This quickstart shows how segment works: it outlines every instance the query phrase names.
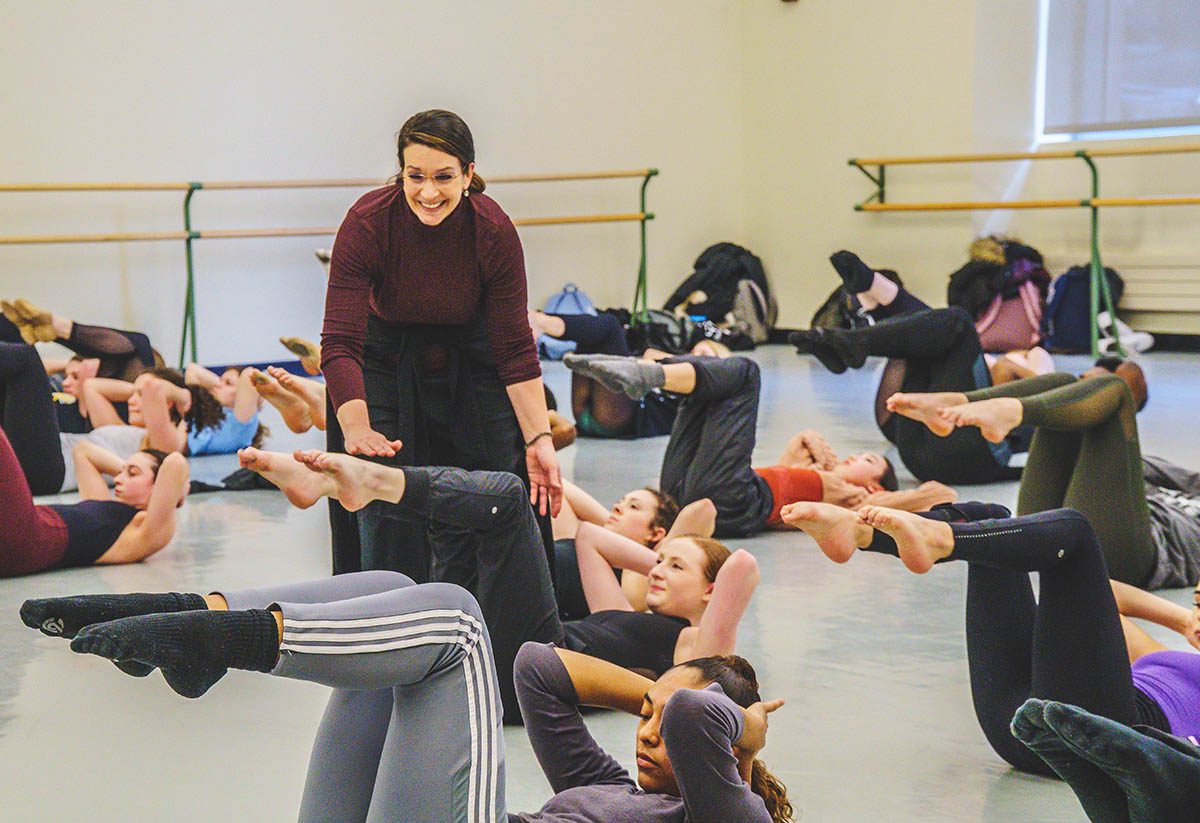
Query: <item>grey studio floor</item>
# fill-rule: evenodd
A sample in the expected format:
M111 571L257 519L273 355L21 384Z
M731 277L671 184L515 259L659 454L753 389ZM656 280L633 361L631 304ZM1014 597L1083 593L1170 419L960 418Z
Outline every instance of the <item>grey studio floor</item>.
M0 821L283 821L295 819L311 741L327 694L321 686L234 671L196 701L173 694L158 674L139 680L124 676L105 660L71 654L66 644L21 626L16 611L24 598L86 592L165 590L199 591L325 576L329 570L329 536L324 505L297 511L274 491L198 494L182 510L180 532L171 546L141 565L53 572L0 583ZM954 563L917 578L889 557L861 555L842 567L828 562L802 532L780 532L731 543L756 554L763 578L740 630L739 651L758 667L765 697L785 697L788 705L772 716L765 761L784 780L802 821L1080 821L1086 819L1068 788L1059 782L1013 772L992 753L975 723L968 690L963 625L965 567ZM764 367L756 463L773 463L789 436L803 427L821 429L841 455L885 446L870 416L875 368L832 377L811 359L776 345L751 354ZM1194 436L1200 400L1197 355L1151 354L1144 357L1152 399L1140 418L1143 448L1190 466L1200 466L1200 440ZM666 437L639 441L581 441L560 454L565 474L609 504L625 490L656 481ZM521 728L506 731L509 809L535 810L550 794ZM588 720L598 739L625 764L633 765L634 719L599 713ZM961 498L1015 503L1016 483L960 489ZM292 436L269 409L274 449L322 443L319 435ZM193 460L193 476L216 479L234 467L232 456ZM546 380L565 404L570 377L559 363L548 363ZM1060 358L1063 368L1082 370L1085 358ZM1165 643L1183 648L1183 639L1158 632ZM1175 589L1166 595L1183 604L1190 593Z

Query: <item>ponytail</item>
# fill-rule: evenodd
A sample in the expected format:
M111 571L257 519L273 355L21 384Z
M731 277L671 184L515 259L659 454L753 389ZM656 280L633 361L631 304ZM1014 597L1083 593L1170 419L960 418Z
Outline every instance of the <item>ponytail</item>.
M718 683L727 697L740 707L746 708L762 700L759 694L756 672L748 661L736 655L699 658L678 665L696 670L701 682ZM761 797L773 823L788 823L793 820L794 810L787 796L786 787L769 772L761 760L757 759L752 762L750 785L751 791Z
M468 188L469 192L478 194L484 192L486 187L486 183L483 177L477 173L474 173Z

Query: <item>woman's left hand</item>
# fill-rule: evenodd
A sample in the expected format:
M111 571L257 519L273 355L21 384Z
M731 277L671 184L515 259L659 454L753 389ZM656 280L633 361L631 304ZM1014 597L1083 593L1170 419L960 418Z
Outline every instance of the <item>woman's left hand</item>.
M526 465L531 489L530 500L540 514L544 515L548 512L553 516L557 516L561 510L563 490L561 474L551 437L542 436L526 448Z

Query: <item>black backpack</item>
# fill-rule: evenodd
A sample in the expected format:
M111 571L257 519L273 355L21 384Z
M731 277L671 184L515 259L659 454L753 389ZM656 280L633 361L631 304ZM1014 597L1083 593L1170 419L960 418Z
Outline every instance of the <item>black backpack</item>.
M769 304L774 304L761 260L748 250L734 243L722 242L705 249L695 261L693 273L667 299L663 308L668 312L685 303L694 292L701 291L707 296L705 301L687 306L688 315L722 323L732 311L741 280L751 280Z
M1085 264L1072 267L1053 281L1050 296L1043 319L1043 328L1045 344L1052 352L1089 352L1091 343L1090 306L1090 265ZM1118 305L1124 290L1124 281L1114 269L1105 267L1104 271L1114 306ZM1100 301L1100 310L1105 310L1104 301Z

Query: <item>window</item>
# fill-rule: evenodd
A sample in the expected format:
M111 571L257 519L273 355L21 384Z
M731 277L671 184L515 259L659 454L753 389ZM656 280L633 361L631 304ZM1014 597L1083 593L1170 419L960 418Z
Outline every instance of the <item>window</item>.
M1200 133L1200 0L1041 0L1041 52L1043 140L1066 139L1085 136L1129 136L1129 130L1137 130L1136 136L1150 136L1164 131Z

